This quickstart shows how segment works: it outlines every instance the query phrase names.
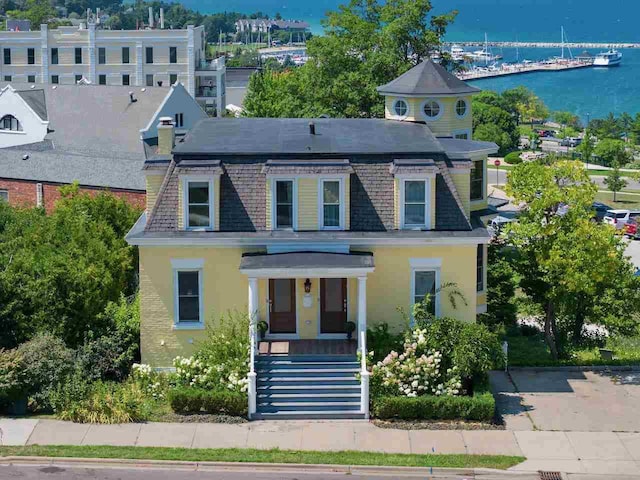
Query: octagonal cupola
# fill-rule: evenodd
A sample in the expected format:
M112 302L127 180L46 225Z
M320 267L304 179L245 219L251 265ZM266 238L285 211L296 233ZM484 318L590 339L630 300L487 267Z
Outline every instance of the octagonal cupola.
M383 86L377 88L378 92L385 97L385 118L390 120L426 123L436 136L442 137L471 138L472 126L471 97L481 90L464 82L441 66L428 59L411 69L396 79Z

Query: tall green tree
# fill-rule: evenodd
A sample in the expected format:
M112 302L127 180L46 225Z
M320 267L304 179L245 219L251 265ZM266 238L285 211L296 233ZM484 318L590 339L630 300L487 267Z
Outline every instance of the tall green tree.
M39 30L41 24L47 24L51 19L55 17L55 11L48 0L27 0L23 9L19 10L12 10L7 12L7 17L14 18L25 19L30 21L33 30Z
M623 140L615 139L605 138L596 145L594 152L602 161L603 165L612 167L615 165L622 166L632 161L632 156Z
M619 164L617 162L613 162L611 170L608 171L607 175L604 180L605 185L607 186L609 190L613 192L613 201L616 202L617 200L617 193L627 186L627 181L622 177Z
M576 149L581 155L584 162L588 165L592 159L595 149L595 141L589 128L587 128L583 139Z
M265 82L252 82L249 87L246 100L251 106L246 115L268 111L273 114L283 110L273 110L263 102L276 102L310 105L308 108L291 112L297 117L303 117L310 110L338 117L384 117L384 99L376 92L376 87L387 83L429 57L430 52L439 49L447 26L454 20L456 12L433 16L431 0L352 0L346 5L340 6L337 11L329 12L324 23L325 35L312 38L306 46L310 60L303 66L292 71L286 76L273 76ZM274 91L284 96L279 99L272 97Z
M513 264L521 277L520 286L525 293L543 308L545 314L544 327L544 336L553 358L559 358L566 354L566 333L581 330L581 324L598 305L603 291L616 290L620 275L631 276L632 269L624 254L624 245L611 228L591 221L592 211L591 207L597 188L589 179L587 173L580 162L558 161L548 166L532 161L518 165L510 172L506 191L525 207L517 223L510 226L509 241L518 251L518 260ZM568 324L563 330L559 327L557 318L560 311L566 316ZM577 298L581 303L579 316L574 306Z

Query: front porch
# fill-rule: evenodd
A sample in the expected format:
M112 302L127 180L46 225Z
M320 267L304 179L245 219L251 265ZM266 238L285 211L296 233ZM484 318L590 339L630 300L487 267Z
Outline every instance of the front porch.
M271 254L244 254L239 270L248 276L248 308L251 319L250 331L251 351L249 382L249 414L251 418L368 418L369 405L368 390L369 374L366 369L366 286L367 274L373 272L373 255L369 253L290 252ZM267 327L263 340L258 340L258 322ZM357 351L363 354L358 362Z
M355 341L343 340L264 340L259 342L258 349L258 355L265 355L318 356L325 355L335 356L339 355L356 356L357 352L357 344Z

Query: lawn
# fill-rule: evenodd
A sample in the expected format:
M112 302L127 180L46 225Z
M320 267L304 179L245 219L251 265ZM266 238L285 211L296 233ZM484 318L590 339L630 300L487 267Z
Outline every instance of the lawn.
M640 194L628 192L620 192L616 195L617 201L613 202L613 193L609 192L598 192L596 195L595 200L606 204L614 208L621 209L640 208Z
M593 365L640 365L640 337L613 337L608 340L605 347L613 351L614 359L609 361L603 360L597 348L583 348L573 351L571 359L554 361L551 355L542 335L531 336L513 335L507 335L502 339L507 341L509 345L508 362L510 366L530 366Z
M346 465L389 466L456 468L483 468L506 469L524 461L524 457L450 454L392 454L352 451L326 452L311 451L240 449L208 449L141 447L87 446L43 446L34 445L21 447L0 446L0 457L13 456L67 457L84 458L190 461L195 462L213 461L218 462L315 464Z

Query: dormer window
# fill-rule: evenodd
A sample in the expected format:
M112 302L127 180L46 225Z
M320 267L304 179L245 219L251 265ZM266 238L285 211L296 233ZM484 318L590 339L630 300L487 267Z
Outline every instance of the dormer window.
M14 116L10 115L4 115L0 120L0 130L18 131L22 131L22 127L20 123Z
M405 179L401 180L401 189L400 196L402 204L401 207L401 228L408 229L425 229L430 228L430 215L429 202L430 178L412 179Z
M190 230L210 230L214 228L213 188L214 188L213 178L207 177L185 177L183 180L183 203L184 207L183 212L185 229Z
M435 120L440 117L443 111L442 107L438 101L432 99L424 102L422 106L422 109L425 119L429 121Z
M344 180L340 178L331 178L329 179L320 179L319 184L319 212L320 228L323 230L343 230L345 227L345 203Z
M274 197L275 213L275 220L274 224L276 229L294 229L294 215L295 205L294 201L295 195L294 189L295 183L293 179L279 179L274 181L274 186L273 190L275 198Z

